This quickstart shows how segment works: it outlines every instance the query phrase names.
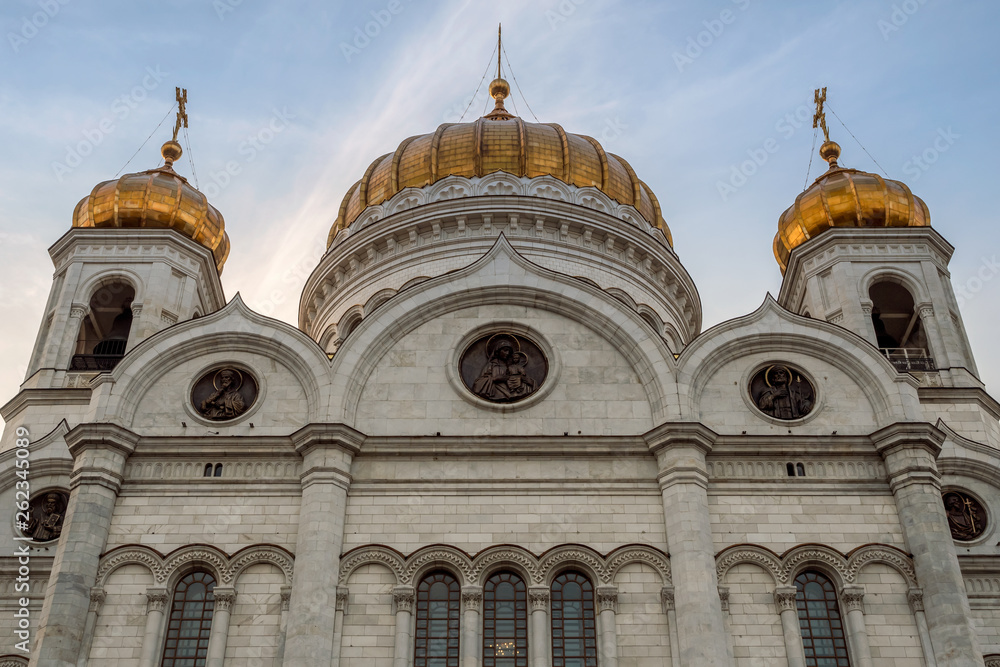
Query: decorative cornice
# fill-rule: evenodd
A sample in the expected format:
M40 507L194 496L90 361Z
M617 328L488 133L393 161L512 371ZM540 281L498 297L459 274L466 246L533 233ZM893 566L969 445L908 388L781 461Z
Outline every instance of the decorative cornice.
M528 597L530 606L532 611L537 611L548 612L550 604L550 590L546 587L531 587L528 591Z
M611 586L602 586L596 588L597 603L599 612L608 611L615 613L618 611L618 591L617 587Z
M168 594L166 588L148 588L145 593L147 600L147 614L154 612L163 612L169 600Z
M91 401L92 388L33 388L23 389L9 401L0 408L0 417L9 422L21 411L27 407L35 406L51 408L56 405L61 408L71 405L89 405Z
M237 593L235 589L230 587L216 587L213 592L216 611L223 611L230 612L235 604L236 597Z
M618 570L631 563L642 563L656 570L665 584L670 582L669 558L665 553L651 546L636 544L619 547L605 556L587 546L570 544L556 547L538 556L520 547L505 545L489 547L473 557L453 547L438 545L427 546L405 557L390 547L379 545L359 547L342 556L339 582L344 585L354 570L366 564L379 564L392 570L399 585L411 585L417 576L431 567L444 567L459 575L465 586L479 586L483 585L483 575L495 565L501 564L520 573L524 579L534 585L546 585L552 573L569 563L595 575L595 585L612 585Z
M913 613L924 611L923 592L920 588L909 588L907 594L907 600Z
M478 587L463 587L461 591L462 605L463 609L477 612L480 611L483 598L483 590Z
M848 613L852 611L860 611L864 614L864 588L860 586L845 586L841 592L840 597L842 603Z
M906 448L911 449L915 448L925 450L935 459L939 455L946 436L944 432L929 423L923 422L897 422L877 431L870 436L877 452L884 458L897 450Z
M677 446L693 446L707 454L711 451L720 435L698 422L667 422L652 429L643 435L651 453L655 454L664 449Z
M730 608L730 591L729 587L723 586L718 586L718 593L720 601L722 611L728 613Z
M317 447L333 447L342 450L352 457L359 453L366 436L362 433L345 424L337 423L313 423L306 426L292 434L291 438L296 451L303 456L308 452Z
M120 454L127 459L134 451L140 439L139 435L125 428L109 423L87 423L78 425L69 431L64 437L70 452L74 459L78 459L83 452L91 448L109 449Z
M393 589L393 601L396 613L403 612L412 612L415 601L415 589L411 586L398 586Z
M795 586L778 586L774 592L774 600L779 614L785 611L797 611L797 601L796 603L797 589Z
M89 611L92 612L99 613L106 599L106 594L103 588L95 587L90 590L89 600L90 598Z
M245 548L231 556L210 545L192 545L180 548L165 556L154 549L141 545L123 545L104 554L101 558L96 579L98 586L103 587L109 575L118 568L130 564L139 564L150 570L156 583L161 585L169 582L174 574L194 564L207 568L219 582L228 585L235 581L243 570L254 564L265 563L274 565L284 572L286 585L291 583L294 558L288 551L275 545L256 545Z
M664 586L660 592L660 598L662 609L666 612L675 610L675 595L673 586Z
M717 553L716 560L718 582L723 582L728 571L734 566L745 563L755 564L771 574L777 584L787 586L798 573L811 565L820 565L837 573L845 584L853 584L862 568L871 562L887 565L898 571L912 587L916 585L916 575L911 558L895 546L874 544L862 546L845 555L825 545L805 544L793 548L779 556L765 547L754 545L735 545Z

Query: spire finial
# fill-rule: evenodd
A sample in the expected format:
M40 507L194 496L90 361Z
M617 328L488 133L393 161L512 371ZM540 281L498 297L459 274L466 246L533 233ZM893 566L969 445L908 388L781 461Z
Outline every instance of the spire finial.
M182 155L183 151L181 146L177 140L180 129L188 127L188 117L186 112L187 90L175 86L175 96L178 108L175 125L173 131L172 139L164 143L161 149L161 154L165 160L165 169L172 169L172 164Z
M840 156L841 150L840 146L835 142L831 141L829 131L826 120L825 107L827 96L827 87L820 89L816 89L814 95L814 100L816 104L816 110L813 121L813 128L822 128L825 140L820 149L820 156L829 163L831 169L838 168L837 160Z
M484 117L490 120L508 120L515 117L505 109L503 100L510 95L510 87L507 81L501 77L502 33L502 23L498 29L497 62L497 72L496 77L491 83L489 89L489 93L495 100L495 106L494 110Z

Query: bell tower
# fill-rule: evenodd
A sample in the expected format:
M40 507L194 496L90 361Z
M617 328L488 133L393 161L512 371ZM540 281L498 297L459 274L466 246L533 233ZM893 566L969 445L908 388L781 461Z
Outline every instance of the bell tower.
M100 183L74 209L72 229L49 249L56 271L23 388L70 388L85 385L96 373L110 371L129 350L157 332L176 323L220 309L225 301L219 277L230 247L222 215L173 167L182 154L177 132L187 127L186 90L176 89L178 112L172 138L162 145L163 166Z
M843 326L875 345L900 371L920 373L928 384L948 386L981 386L947 268L954 249L931 225L928 206L903 183L837 164L842 148L830 139L825 114L826 89L817 90L814 127L823 129L825 139L819 155L830 164L828 170L796 198L795 203L781 215L774 243L775 255L784 275L778 303L793 312Z

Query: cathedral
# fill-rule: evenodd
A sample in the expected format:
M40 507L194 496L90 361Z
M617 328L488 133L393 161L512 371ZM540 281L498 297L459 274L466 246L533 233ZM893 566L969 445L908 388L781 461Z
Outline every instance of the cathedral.
M185 99L161 166L98 184L73 210L71 228L50 247L54 278L23 385L1 408L0 497L12 513L0 566L0 667L979 667L1000 665L1000 404L984 390L950 281L951 245L933 228L928 206L903 183L844 166L816 94L826 170L777 217L774 253L784 279L777 299L765 295L755 311L703 331L700 294L677 254L657 197L625 159L557 124L527 122L504 108L511 89L498 72L489 90L496 107L481 119L442 125L376 158L343 197L324 254L302 289L297 328L255 312L219 282L230 248L223 215L176 170Z

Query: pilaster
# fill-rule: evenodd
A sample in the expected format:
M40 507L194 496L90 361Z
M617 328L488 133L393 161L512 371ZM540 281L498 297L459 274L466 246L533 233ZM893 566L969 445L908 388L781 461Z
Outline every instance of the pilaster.
M912 553L917 579L922 589L927 624L936 662L951 667L981 667L983 659L971 621L971 612L962 575L941 497L941 483L936 463L945 435L931 424L916 422L900 422L882 429L871 436L877 450L885 462L890 488L894 496L907 548Z

